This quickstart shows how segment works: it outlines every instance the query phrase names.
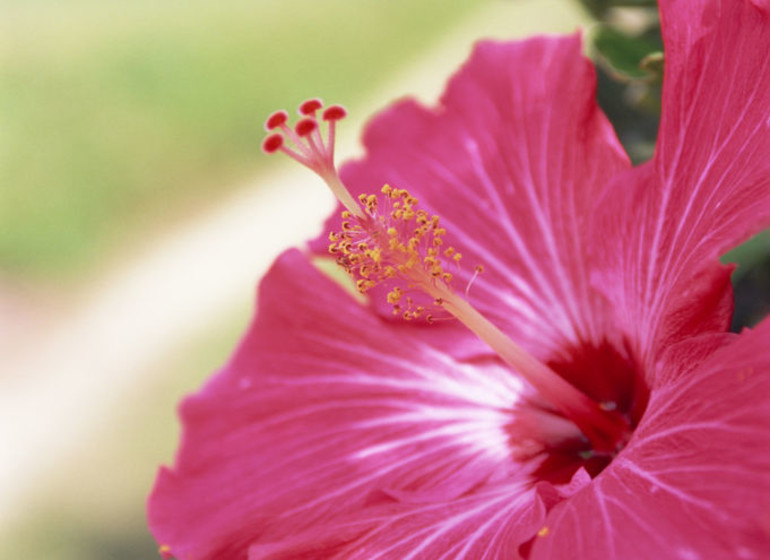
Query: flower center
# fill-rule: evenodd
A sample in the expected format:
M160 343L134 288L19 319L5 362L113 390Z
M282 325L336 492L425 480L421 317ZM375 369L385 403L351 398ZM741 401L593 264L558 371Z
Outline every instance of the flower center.
M268 135L262 147L268 153L281 151L312 170L322 178L345 208L341 232L331 232L329 250L354 278L359 291L364 293L378 285L385 284L390 288L387 299L397 313L407 320L423 317L431 323L437 309L457 319L484 341L509 365L530 383L544 400L575 424L587 439L593 451L610 456L618 452L626 443L631 431L627 419L616 410L608 410L590 398L545 364L535 358L506 335L452 288L452 274L446 265L458 266L462 256L452 247L444 246L445 229L440 226L440 218L418 208L419 201L406 190L384 185L380 198L372 194L353 197L339 178L333 159L335 122L345 116L345 110L333 105L322 112L322 120L328 124L325 140L316 113L322 109L321 101L312 99L299 106L301 117L292 130L288 125L288 114L282 110L268 117L266 128L270 131L281 130ZM429 306L416 304L409 294L414 292L426 294L432 302ZM287 147L286 138L293 144Z

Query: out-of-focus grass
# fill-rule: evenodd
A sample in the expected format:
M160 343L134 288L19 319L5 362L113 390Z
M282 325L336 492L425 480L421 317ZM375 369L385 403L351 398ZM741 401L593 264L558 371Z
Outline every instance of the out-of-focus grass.
M292 106L310 94L349 104L387 80L392 70L402 67L409 57L479 2L472 0L389 0L385 2L352 2L348 0L173 0L69 1L65 3L38 1L5 3L0 25L0 103L4 120L0 151L0 274L41 281L74 276L141 231L151 231L204 205L255 172L262 161L257 155L264 117L275 108Z

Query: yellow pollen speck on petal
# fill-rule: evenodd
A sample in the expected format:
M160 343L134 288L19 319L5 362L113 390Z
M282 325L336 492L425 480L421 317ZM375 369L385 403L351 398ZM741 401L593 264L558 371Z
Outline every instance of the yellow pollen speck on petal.
M544 537L548 535L550 531L548 527L547 526L543 526L537 533L537 536L540 537Z

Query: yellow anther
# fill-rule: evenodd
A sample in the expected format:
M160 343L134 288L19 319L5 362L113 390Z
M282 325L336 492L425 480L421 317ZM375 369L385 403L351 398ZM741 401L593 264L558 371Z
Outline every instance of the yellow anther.
M484 266L482 265L477 265L475 268L475 272L480 274L484 272Z
M387 294L387 302L390 304L395 305L399 303L402 297L402 292L400 288L397 287Z
M372 259L375 263L380 264L382 261L382 254L381 249L377 248L375 249L367 252L367 256Z
M356 286L359 292L363 294L376 285L376 283L366 278L362 278L356 282Z
M439 217L417 208L418 199L405 190L385 185L381 189L381 194L387 198L378 212L378 196L371 194L360 194L358 200L367 219L360 219L354 211L344 211L341 231L329 235L329 251L337 257L337 261L354 277L358 291L364 293L385 281L399 279L405 283L390 290L387 294L387 302L392 305L394 314L408 320L423 318L431 322L435 319L430 312L435 307L443 307L443 301L437 297L429 307L416 306L411 298L404 296L403 285L408 286L410 290L422 291L435 295L437 291L445 290L453 279L453 275L444 269L447 258L459 262L461 255L453 247L447 246L442 238L447 232L440 224Z

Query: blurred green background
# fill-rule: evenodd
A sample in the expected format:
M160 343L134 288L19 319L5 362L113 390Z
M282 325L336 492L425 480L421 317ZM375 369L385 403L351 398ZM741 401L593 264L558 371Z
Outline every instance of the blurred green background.
M0 265L5 273L42 281L53 275L72 279L110 255L116 247L146 228L159 228L210 203L220 189L234 185L257 172L264 161L255 154L261 141L263 117L277 107L292 106L310 94L332 99L355 100L388 80L390 73L478 3L471 0L360 2L345 0L304 1L184 0L65 1L21 0L4 6L0 90L4 118L0 210L5 231L0 241Z
M0 0L0 306L22 317L35 316L27 336L34 340L51 317L72 313L105 270L121 270L122 263L178 227L193 223L238 189L253 188L253 179L282 164L258 155L264 116L314 95L355 107L401 76L401 71L460 28L465 38L542 31L570 31L587 24L600 73L600 100L635 160L646 160L653 148L659 107L659 74L654 55L641 70L638 63L660 49L658 22L648 1L602 2L499 0L254 0ZM185 341L172 354L159 356L148 370L137 373L137 383L122 395L122 405L67 449L36 483L27 500L0 534L0 558L63 560L156 558L156 546L146 530L143 505L158 463L170 461L179 432L172 412L181 395L194 389L227 358L251 309L238 309L207 319L206 335ZM735 327L753 322L767 310L770 241L765 234L730 256L746 264L736 277L739 311ZM618 11L613 4L633 4L631 11Z

